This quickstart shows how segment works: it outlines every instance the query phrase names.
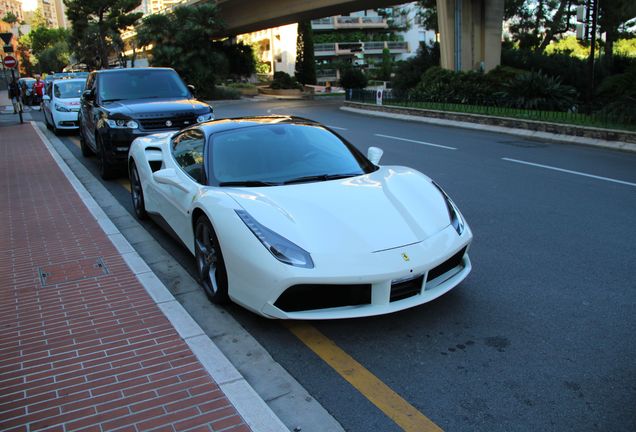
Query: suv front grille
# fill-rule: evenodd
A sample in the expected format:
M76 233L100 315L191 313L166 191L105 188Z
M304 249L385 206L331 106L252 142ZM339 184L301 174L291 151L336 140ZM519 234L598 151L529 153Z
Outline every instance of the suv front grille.
M170 117L152 118L140 119L140 122L143 129L147 130L170 129L181 129L191 125L195 124L196 120L196 116L182 116L180 117ZM171 122L170 126L167 122Z

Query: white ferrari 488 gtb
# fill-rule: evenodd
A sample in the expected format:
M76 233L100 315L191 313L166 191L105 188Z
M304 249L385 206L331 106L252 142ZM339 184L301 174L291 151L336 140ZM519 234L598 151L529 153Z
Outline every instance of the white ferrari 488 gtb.
M195 125L180 131L137 138L129 150L129 170L134 211L139 218L150 216L183 243L195 257L199 278L209 298L216 303L231 300L262 316L287 319L331 319L369 316L398 311L428 302L447 292L465 279L472 268L467 252L472 239L471 231L457 207L441 188L428 177L410 168L378 165L383 150L371 146L366 157L352 145L327 127L309 120L290 116L269 116L217 120Z

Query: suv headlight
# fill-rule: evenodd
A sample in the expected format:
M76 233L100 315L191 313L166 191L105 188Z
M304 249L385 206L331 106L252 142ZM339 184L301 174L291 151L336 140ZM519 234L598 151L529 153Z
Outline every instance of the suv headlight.
M67 108L66 106L60 105L56 103L54 105L55 110L61 112L71 112L71 109Z
M109 127L119 129L137 129L139 126L137 122L133 120L117 119L107 119L105 120Z
M212 120L214 119L213 113L211 111L210 113L204 114L197 117L196 122L199 123Z
M314 263L309 253L297 245L257 222L251 215L244 210L235 210L237 214L246 225L272 255L280 261L286 264L298 267L307 268L314 268Z
M465 222L462 215L457 207L451 199L439 185L433 181L432 184L440 191L443 196L445 200L451 223L459 235L461 235L465 228Z

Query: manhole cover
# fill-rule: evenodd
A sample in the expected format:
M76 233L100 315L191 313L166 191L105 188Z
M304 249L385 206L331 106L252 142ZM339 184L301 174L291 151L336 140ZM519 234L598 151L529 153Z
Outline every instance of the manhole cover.
M38 273L43 287L53 285L77 281L89 278L99 277L110 273L101 256L96 258L89 258L78 260L42 267L38 267Z

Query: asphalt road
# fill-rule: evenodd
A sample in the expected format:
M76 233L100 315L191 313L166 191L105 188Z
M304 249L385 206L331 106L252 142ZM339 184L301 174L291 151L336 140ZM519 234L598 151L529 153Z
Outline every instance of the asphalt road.
M464 283L438 300L411 310L374 318L310 323L410 404L446 431L515 431L519 430L590 431L636 431L636 266L636 155L608 150L535 141L505 135L376 118L340 111L338 101L268 101L223 102L215 104L217 118L257 114L293 114L322 121L363 150L373 145L385 150L382 165L407 165L428 174L442 185L461 209L476 236L470 252L474 271ZM400 428L279 322L263 319L232 305L226 309L349 431L392 431ZM193 274L192 258L152 224L143 224ZM105 182L112 194L130 210L128 192L117 182ZM62 141L81 159L72 136L62 137ZM84 164L96 173L95 160L87 159Z

